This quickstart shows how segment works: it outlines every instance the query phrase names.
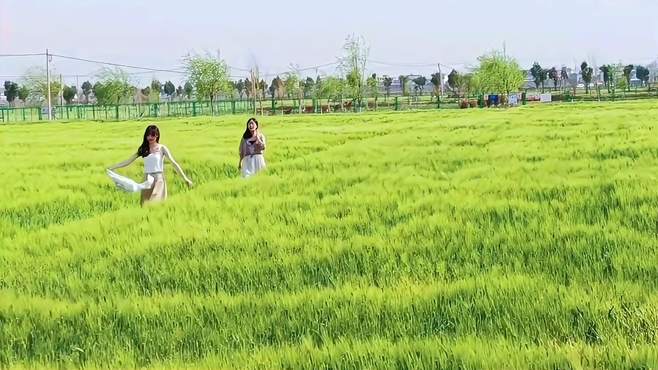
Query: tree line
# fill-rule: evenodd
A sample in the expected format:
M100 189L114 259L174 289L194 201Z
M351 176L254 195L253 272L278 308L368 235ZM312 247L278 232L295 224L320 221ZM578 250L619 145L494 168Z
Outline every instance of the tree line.
M388 75L379 76L375 73L366 73L369 50L364 39L351 35L346 38L342 54L338 59L338 74L329 76L303 77L299 70L294 67L288 72L273 77L269 83L260 77L257 69L253 69L248 77L236 81L230 78L228 65L222 60L210 55L186 55L184 59L186 82L177 86L171 81L161 82L155 78L148 86L138 87L133 84L128 73L119 68L104 68L96 74L96 82L84 81L79 88L54 81L50 83L51 100L56 106L59 102L88 104L94 100L96 104L105 105L140 102L159 102L161 97L170 100L193 100L242 99L257 100L306 99L311 98L337 101L350 98L356 106L362 105L364 100L374 98L375 102L381 97L387 100L391 95L394 78ZM544 68L536 61L528 71L522 70L516 60L497 51L478 57L478 66L468 73L461 73L454 69L444 78L438 71L427 78L421 75L401 75L397 77L402 96L423 95L429 82L432 97L439 99L444 89L450 94L459 97L477 94L498 93L508 94L523 89L527 74L531 75L537 89L545 90L547 81L552 81L553 90L572 87L567 68ZM11 105L18 100L26 104L30 102L40 106L47 100L48 90L45 70L41 68L30 68L20 83L13 81L4 81L4 94ZM647 67L630 65L608 64L599 67L605 88L611 93L618 89L630 89L632 70L643 86L648 86L650 73ZM580 75L588 94L594 77L594 70L584 61L580 67Z

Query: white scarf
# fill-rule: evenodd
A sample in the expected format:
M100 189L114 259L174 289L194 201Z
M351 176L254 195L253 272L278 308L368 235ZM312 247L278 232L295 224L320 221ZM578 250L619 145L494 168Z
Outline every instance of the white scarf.
M118 174L108 169L107 172L108 176L111 178L118 188L127 192L138 192L142 190L149 189L153 186L154 181L154 177L148 174L145 182L139 183L131 179L124 176Z

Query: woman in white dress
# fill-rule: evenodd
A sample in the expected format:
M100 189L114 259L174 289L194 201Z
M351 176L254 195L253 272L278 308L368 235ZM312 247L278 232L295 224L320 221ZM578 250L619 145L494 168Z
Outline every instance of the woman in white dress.
M263 154L266 144L265 136L259 131L259 125L257 120L252 117L247 122L245 131L241 140L239 149L240 155L240 160L238 168L241 169L242 177L249 177L266 168L266 165Z
M115 169L125 167L129 165L139 157L144 158L144 177L145 181L153 180L151 186L141 190L141 204L144 205L145 203L162 201L167 198L167 188L164 173L164 159L167 158L172 164L177 173L182 177L189 187L193 185L192 181L186 176L180 166L174 159L172 154L166 146L159 143L160 137L160 133L158 127L154 125L150 125L146 129L144 134L143 141L136 153L132 155L129 159L111 166L108 170L112 171Z

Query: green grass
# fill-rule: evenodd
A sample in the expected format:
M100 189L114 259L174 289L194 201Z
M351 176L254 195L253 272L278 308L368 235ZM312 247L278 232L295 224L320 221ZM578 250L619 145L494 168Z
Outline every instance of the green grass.
M0 126L0 367L42 368L416 368L647 369L658 368L658 187L656 181L658 166L658 104L650 102L532 106L508 110L478 110L265 117L260 120L268 141L268 172L245 181L236 169L238 144L246 116L160 121L162 140L197 185L189 190L167 164L170 199L162 205L140 209L138 195L119 192L105 175L104 168L129 156L137 147L147 122L34 124ZM139 178L141 162L122 172Z

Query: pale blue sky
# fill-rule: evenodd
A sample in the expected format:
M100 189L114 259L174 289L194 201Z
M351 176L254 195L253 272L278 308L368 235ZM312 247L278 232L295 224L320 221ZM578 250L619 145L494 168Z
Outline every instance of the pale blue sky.
M599 64L608 62L647 63L658 56L658 0L526 0L517 2L501 0L425 0L389 2L383 1L372 2L337 0L313 2L288 0L270 1L243 1L159 0L72 1L0 0L0 53L43 52L47 47L56 53L159 68L180 67L182 57L185 53L221 50L221 55L230 65L247 68L257 63L263 73L286 72L291 62L303 67L336 61L346 36L351 33L362 35L370 46L370 59L396 64L432 64L438 62L459 67L458 63L473 63L478 55L506 44L508 54L516 57L524 68L535 60L545 65L573 65L587 59ZM29 66L45 64L42 57L24 59L0 58L0 79L7 75L21 75ZM390 66L372 63L369 69L380 74L421 73L429 75L437 69L433 66ZM58 72L66 74L83 74L96 72L99 66L55 59L54 65ZM176 77L156 74L162 80ZM151 74L138 76L150 80ZM330 66L319 71L331 72ZM234 69L233 75L243 73Z

